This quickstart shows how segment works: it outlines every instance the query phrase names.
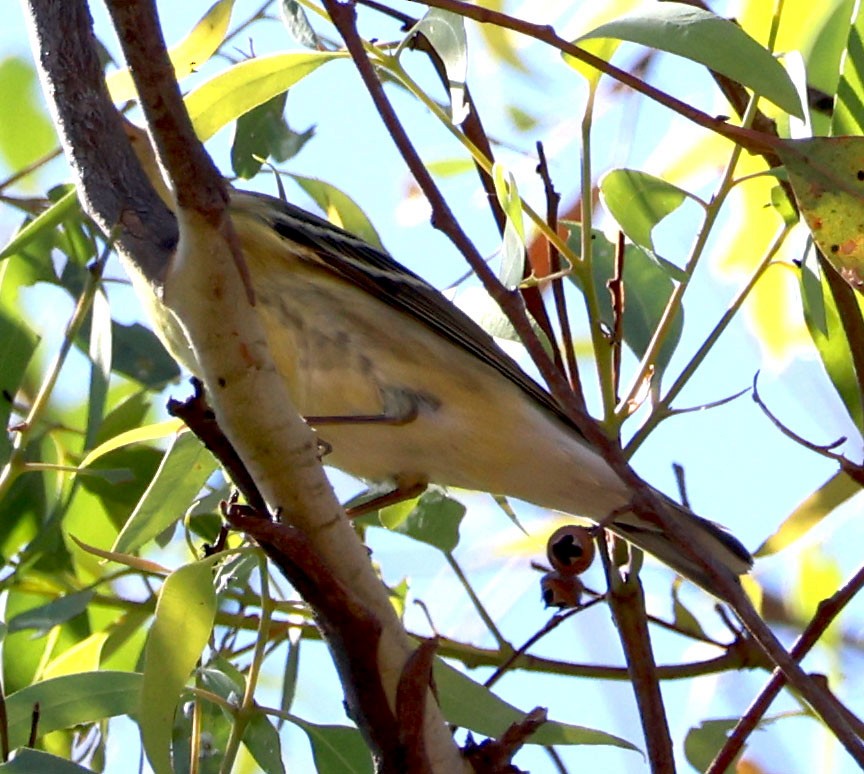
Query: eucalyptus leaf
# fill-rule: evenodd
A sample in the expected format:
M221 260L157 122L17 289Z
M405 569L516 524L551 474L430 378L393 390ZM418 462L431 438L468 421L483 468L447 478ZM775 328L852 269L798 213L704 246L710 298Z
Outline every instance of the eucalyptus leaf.
M211 634L216 610L216 597L212 580L212 566L215 559L211 558L182 566L166 578L159 594L154 622L149 634L145 650L144 666L139 705L137 713L143 744L148 759L156 774L170 774L172 770L170 759L171 738L175 712L183 689Z
M787 112L799 118L803 118L802 106L792 80L777 60L737 24L705 10L681 3L666 2L647 5L637 11L595 28L577 40L609 38L633 42L678 55L703 65L738 82L770 100Z
M434 677L441 706L446 719L450 722L485 736L497 738L512 724L522 720L526 713L503 701L490 690L447 664L438 658L434 665ZM609 745L632 750L638 749L628 741L602 731L547 720L527 741L532 744L553 745Z
M426 38L434 49L444 66L448 82L451 106L451 120L454 125L460 125L468 114L468 108L465 98L465 84L467 76L467 38L464 17L452 12L432 7L411 29L405 39L410 40L414 34L421 33Z
M687 192L657 177L641 171L629 169L615 169L606 174L600 181L600 190L607 208L628 238L637 245L653 252L655 251L652 235L653 228L681 205L688 196Z
M645 353L664 312L667 303L675 284L666 265L658 262L634 245L629 245L625 248L623 277L625 292L625 304L622 323L624 341L640 359ZM606 283L614 276L615 247L600 231L592 233L592 265L594 286L599 301L603 324L611 330L614 324L612 303ZM671 323L665 340L657 356L654 366L657 373L662 372L668 364L680 339L684 325L683 309ZM571 230L567 243L578 253L581 249L581 224L566 222L567 227ZM575 284L580 284L575 272L570 277Z
M850 27L847 22L848 17L843 19L843 28L848 34L834 106L831 128L831 134L835 136L864 134L864 7L857 3L857 11Z

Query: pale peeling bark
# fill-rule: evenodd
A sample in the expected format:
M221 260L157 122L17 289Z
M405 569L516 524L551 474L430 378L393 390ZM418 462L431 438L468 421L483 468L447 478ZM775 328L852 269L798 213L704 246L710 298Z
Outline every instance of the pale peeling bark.
M319 563L345 598L346 616L329 616L330 642L345 651L334 653L352 711L384 770L397 772L405 744L397 712L397 689L414 647L396 615L385 588L373 570L366 551L341 509L319 462L314 435L293 406L284 382L274 367L262 325L243 275L242 249L236 242L227 211L224 183L194 136L168 63L153 4L147 0L108 3L136 80L150 131L177 196L177 223L147 182L106 91L96 57L86 0L27 0L34 44L46 91L86 209L107 233L115 233L128 266L137 277L136 287L151 292L185 330L196 366L205 384L220 427L241 458L273 512L302 532ZM422 765L411 770L451 773L468 769L429 689L412 716L422 715ZM359 669L350 650L358 632L378 634L376 674L370 677L386 698L389 712L365 705L367 691L350 684Z

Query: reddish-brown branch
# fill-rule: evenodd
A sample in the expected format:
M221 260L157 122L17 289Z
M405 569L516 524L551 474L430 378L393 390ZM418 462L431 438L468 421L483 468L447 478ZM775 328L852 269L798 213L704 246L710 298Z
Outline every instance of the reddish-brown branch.
M618 568L613 565L603 537L598 542L609 589L607 600L621 642L634 695L637 705L652 773L675 771L673 746L662 695L648 627L643 589L637 574L621 581Z
M787 682L786 676L776 669L770 680L739 721L725 745L712 762L706 774L719 774L727 770L741 750L745 741L756 728L772 703ZM799 662L805 657L829 626L852 599L864 586L864 566L849 581L830 598L823 601L818 607L816 614L791 649L790 656ZM861 726L858 720L859 736Z
M545 43L600 71L636 91L665 106L696 124L725 137L752 152L761 154L774 153L780 142L777 138L760 132L731 125L719 118L713 117L670 95L655 88L629 73L614 66L597 56L558 36L551 26L531 23L484 7L473 5L462 0L423 0L423 4L449 11L481 23L491 24L523 34Z
M549 274L557 278L552 280L552 290L558 323L561 331L561 345L567 365L567 372L570 385L576 400L583 410L587 411L575 350L569 316L567 310L563 281L559 274L562 268L560 252L553 242L541 235L537 237L546 243ZM537 171L543 182L546 201L546 222L553 233L557 233L559 220L558 213L561 198L554 186L542 142L537 141L538 162Z
M465 257L485 287L511 321L553 394L586 438L602 455L633 494L632 507L635 512L660 524L684 552L705 570L717 594L727 600L754 638L825 721L853 758L864 767L864 746L829 696L804 673L761 619L739 583L715 558L689 545L686 533L665 513L665 507L629 466L620 450L578 404L564 377L548 356L528 322L521 296L503 287L486 264L459 224L422 162L387 97L368 57L356 27L356 10L351 0L323 0L325 8L342 36L378 112L421 189L432 207L434 225L446 234ZM457 0L431 0L427 5L442 8L478 20L529 34L554 46L607 73L696 122L756 152L772 151L779 141L752 131L730 126L654 89L628 74L558 37L550 27L531 24Z

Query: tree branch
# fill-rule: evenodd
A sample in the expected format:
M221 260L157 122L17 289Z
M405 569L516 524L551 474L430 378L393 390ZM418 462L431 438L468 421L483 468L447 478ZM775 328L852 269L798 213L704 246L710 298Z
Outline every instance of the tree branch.
M580 407L566 381L548 356L528 323L521 297L503 287L483 260L456 220L400 123L372 67L356 28L356 11L352 0L322 0L325 8L342 36L381 118L433 210L433 224L444 232L463 254L491 296L497 301L516 329L528 352L555 397L585 437L601 454L633 493L632 508L640 516L659 523L682 551L704 568L717 595L727 601L754 638L832 730L853 758L864 768L864 746L828 693L805 673L759 616L740 584L714 557L699 551L689 543L686 531L669 518L665 507L630 467L620 449ZM580 59L703 126L721 134L755 152L772 151L778 140L754 131L731 126L653 88L636 78L560 38L551 27L531 24L512 17L458 0L429 0L428 5L449 10L484 23L490 23L530 35Z
M727 742L712 762L706 774L719 774L727 770L741 750L745 741L754 730L774 700L787 682L786 676L776 669L770 680L739 721ZM830 598L822 601L819 605L816 614L791 649L790 656L800 662L814 646L822 635L854 596L858 594L864 586L864 567L861 567L849 581ZM861 735L861 724L856 720Z
M119 115L108 94L101 67L92 42L92 19L85 1L59 2L49 0L29 0L25 6L34 44L34 54L50 110L73 173L84 208L105 234L112 234L128 269L157 291L179 236L175 217L153 190L126 138Z
M255 533L265 532L276 545L299 545L310 563L294 576L300 590L310 594L313 604L334 602L321 599L318 588L328 588L341 607L320 610L348 698L370 746L380 754L383 770L400 771L400 761L393 759L399 729L394 722L397 690L414 644L409 640L363 547L340 507L318 461L315 437L294 409L284 381L273 365L265 333L242 276L242 253L226 211L227 193L218 172L194 136L166 55L154 5L150 0L114 0L109 6L150 123L149 129L177 196L177 223L144 177L107 94L96 56L91 21L84 0L29 0L48 99L67 135L65 146L75 168L85 204L107 231L120 221L129 254L164 303L160 313L177 320L168 337L188 336L188 340L172 341L176 350L186 350L208 389L217 421L274 513L282 513L292 526L256 520ZM431 771L458 772L466 767L428 689L418 710ZM361 652L362 661L350 660L353 648ZM138 229L129 240L129 222Z

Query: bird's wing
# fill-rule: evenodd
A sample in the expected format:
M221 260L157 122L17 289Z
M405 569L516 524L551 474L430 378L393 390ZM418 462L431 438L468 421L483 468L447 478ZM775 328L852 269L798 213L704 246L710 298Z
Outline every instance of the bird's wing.
M429 283L404 267L382 250L314 215L276 198L257 193L234 192L231 204L262 219L286 240L312 251L322 266L393 307L409 315L495 369L581 437L581 433L562 411L553 397L536 382L494 342L491 336Z

